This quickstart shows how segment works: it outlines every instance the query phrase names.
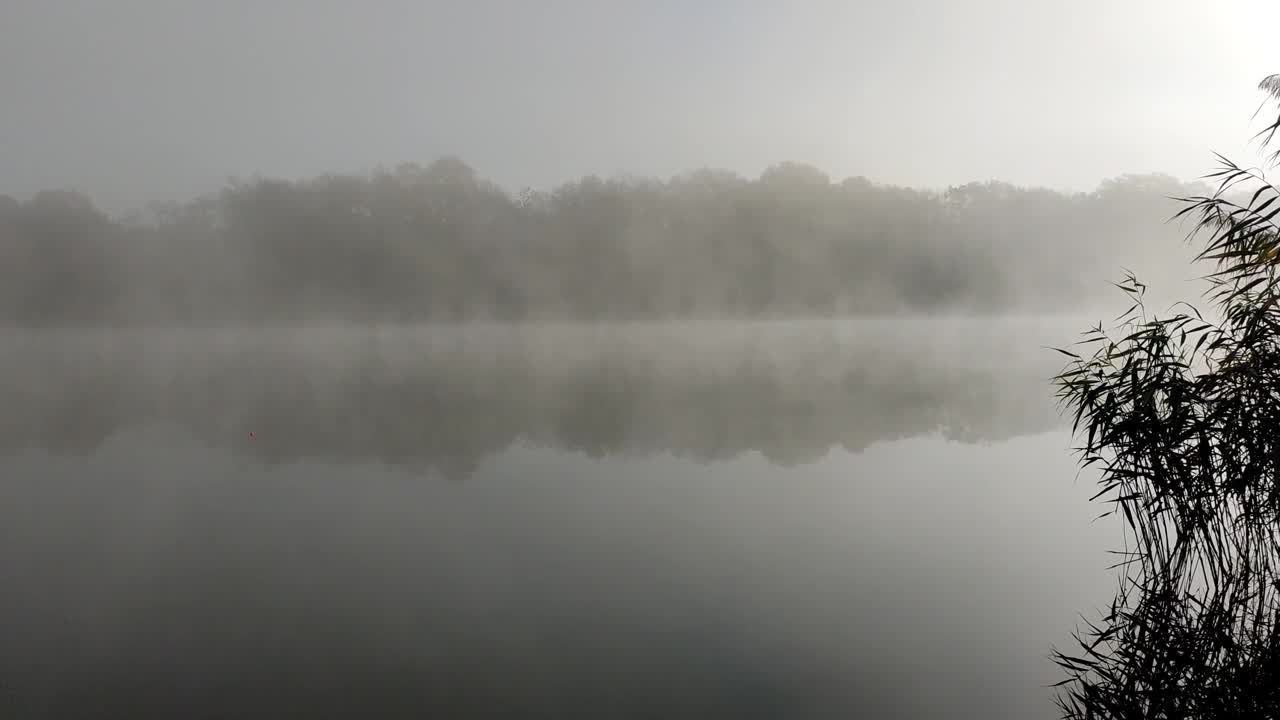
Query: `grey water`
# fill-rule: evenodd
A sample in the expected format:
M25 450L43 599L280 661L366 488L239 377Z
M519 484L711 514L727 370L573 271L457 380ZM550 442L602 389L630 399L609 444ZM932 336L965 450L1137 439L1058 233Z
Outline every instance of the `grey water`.
M656 324L10 332L0 339L0 705L14 718L481 717L1054 718L1048 685L1061 679L1047 655L1110 598L1115 525L1099 521L1048 380L1064 359L1042 346L1069 344L1095 318L1015 318Z

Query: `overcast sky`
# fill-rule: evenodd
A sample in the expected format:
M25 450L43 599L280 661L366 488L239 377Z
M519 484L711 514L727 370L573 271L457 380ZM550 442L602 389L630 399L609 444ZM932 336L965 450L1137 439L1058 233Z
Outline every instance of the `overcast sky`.
M663 176L708 165L754 175L775 161L812 162L837 178L861 174L876 181L934 187L987 178L1083 190L1122 172L1166 171L1187 179L1212 169L1211 149L1238 155L1248 147L1261 77L1280 70L1280 3L1273 0L871 0L453 0L0 0L0 191L22 197L44 186L82 188L107 207L139 206L150 199L179 199L217 188L229 176L300 176L332 171L359 171L455 153L507 188L545 187L589 173Z

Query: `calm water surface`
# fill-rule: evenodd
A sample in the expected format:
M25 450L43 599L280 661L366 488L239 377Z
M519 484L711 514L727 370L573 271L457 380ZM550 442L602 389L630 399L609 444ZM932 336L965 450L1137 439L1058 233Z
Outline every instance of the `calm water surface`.
M0 638L0 685L12 717L919 717L1054 717L1047 684L1060 679L1046 655L1086 615L1109 600L1113 526L1095 522L1088 477L1078 479L1047 379L1061 363L1041 345L1069 343L1091 321L981 320L576 326L10 334L0 342Z

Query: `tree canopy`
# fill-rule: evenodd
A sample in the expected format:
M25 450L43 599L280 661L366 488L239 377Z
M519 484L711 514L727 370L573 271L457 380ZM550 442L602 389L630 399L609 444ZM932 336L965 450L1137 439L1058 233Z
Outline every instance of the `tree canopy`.
M827 314L877 314L915 312L1045 312L1076 308L1100 292L1103 263L1118 257L1137 263L1170 242L1174 231L1158 222L1172 207L1168 198L1191 190L1163 175L1127 176L1105 182L1093 193L1064 193L997 182L972 183L937 192L874 184L862 177L836 181L811 166L783 162L754 179L706 169L664 180L583 178L548 191L510 195L455 157L424 166L408 164L363 175L331 175L299 180L259 179L232 183L215 194L120 219L110 217L76 191L46 191L23 201L0 197L0 324L34 326L130 323L195 325L328 320L394 322L492 320L621 320L703 316L747 318Z

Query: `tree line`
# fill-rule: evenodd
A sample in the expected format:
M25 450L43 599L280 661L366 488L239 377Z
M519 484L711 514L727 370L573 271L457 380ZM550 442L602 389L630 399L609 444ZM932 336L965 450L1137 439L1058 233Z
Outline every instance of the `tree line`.
M1097 278L1127 260L1138 263L1176 251L1180 230L1151 221L1168 216L1170 198L1194 190L1166 175L1130 175L1103 182L1094 192L1073 194L990 181L931 191L876 184L860 176L837 182L813 167L789 162L771 167L754 179L716 170L695 171L669 180L584 178L545 192L508 193L454 157L429 164L306 179L232 181L217 193L119 218L109 216L81 192L44 190L23 201L0 195L0 323L32 327L128 324L235 324L331 320L369 322L573 320L633 320L697 316L752 318L824 314L885 314L950 310L971 312L1046 311L1079 307L1097 293Z

